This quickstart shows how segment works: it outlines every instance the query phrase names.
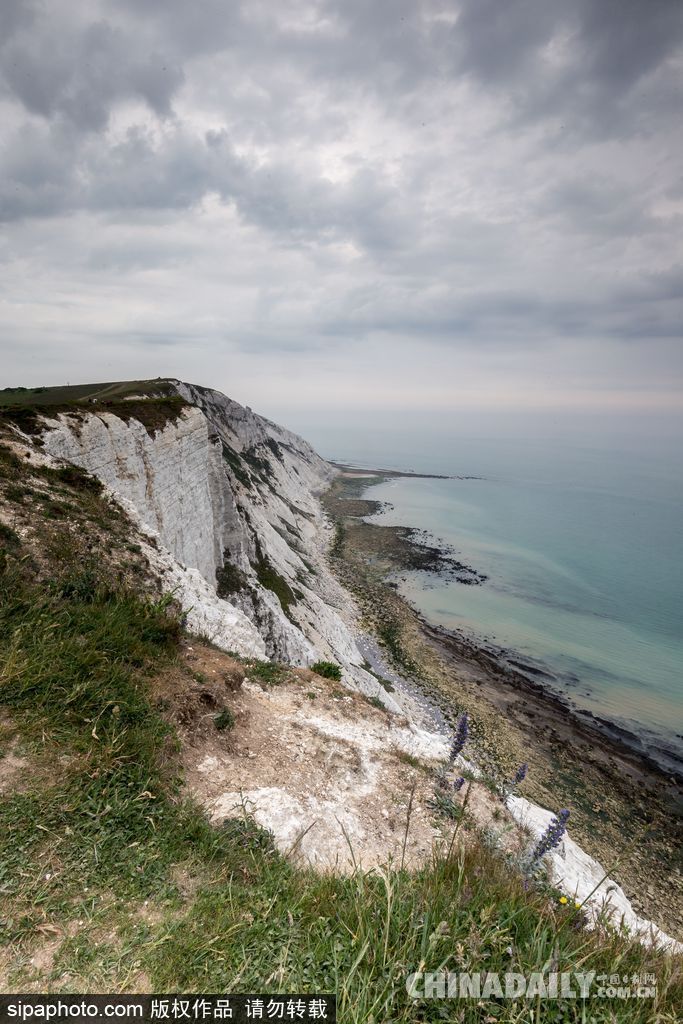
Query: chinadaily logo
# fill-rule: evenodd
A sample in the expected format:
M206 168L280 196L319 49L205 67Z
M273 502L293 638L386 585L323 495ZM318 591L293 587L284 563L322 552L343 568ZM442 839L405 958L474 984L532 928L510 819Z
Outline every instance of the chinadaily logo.
M627 974L587 972L531 972L527 974L512 972L414 972L406 978L406 990L414 1000L457 999L496 1000L543 999L584 1000L595 998L624 999L653 999L656 995L656 977L651 974Z

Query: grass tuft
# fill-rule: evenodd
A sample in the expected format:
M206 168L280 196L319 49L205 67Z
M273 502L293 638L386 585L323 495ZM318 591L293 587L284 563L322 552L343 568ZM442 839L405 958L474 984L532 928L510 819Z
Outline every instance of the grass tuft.
M324 661L318 661L311 666L311 670L320 676L330 679L340 681L342 675L340 666L334 662Z
M270 685L278 685L285 681L288 673L287 667L281 664L274 662L261 661L257 659L251 659L246 662L246 667L249 677L256 678Z
M254 567L258 581L265 588L273 592L278 599L283 611L288 618L293 621L290 611L291 606L296 603L296 595L286 580L279 574L263 551L257 538L255 536L256 559L254 563Z
M235 717L231 710L224 707L214 719L214 725L218 731L228 731L233 729L235 725Z
M0 549L16 550L20 545L20 539L17 533L11 527L4 523L0 522Z
M227 551L224 554L224 564L216 569L216 578L217 584L216 588L218 596L225 599L248 588L248 580L246 574L230 560Z

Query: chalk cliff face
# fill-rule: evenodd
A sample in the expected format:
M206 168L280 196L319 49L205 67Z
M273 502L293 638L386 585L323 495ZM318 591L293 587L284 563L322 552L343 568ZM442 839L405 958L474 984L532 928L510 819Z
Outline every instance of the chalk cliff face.
M353 634L354 613L348 596L332 575L325 559L331 528L323 516L318 498L336 473L304 440L217 392L173 380L173 389L187 404L158 429L147 428L137 420L95 407L77 421L62 414L51 421L44 437L46 452L85 467L131 505L142 525L156 533L160 543L185 569L198 571L212 591L244 615L255 626L267 657L306 666L323 657L341 663L347 680L366 692L377 693L377 680L365 671ZM244 650L244 636L235 636L234 650ZM229 628L222 644L230 647Z

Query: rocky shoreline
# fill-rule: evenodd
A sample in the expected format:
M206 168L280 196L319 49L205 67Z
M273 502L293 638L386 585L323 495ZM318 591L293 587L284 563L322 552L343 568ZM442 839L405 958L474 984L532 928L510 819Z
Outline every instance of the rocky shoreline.
M569 731L575 738L609 750L610 754L634 765L634 770L651 772L662 780L662 784L680 793L683 802L683 769L663 764L640 745L636 735L586 709L577 708L560 692L546 684L551 681L548 672L518 660L514 652L495 648L482 642L475 642L454 631L432 624L415 610L421 621L425 635L454 656L478 664L496 685L490 688L490 698L495 702L500 690L499 683L518 692L528 706L535 702L541 704L548 719L553 718L556 722L555 735L563 735Z
M654 760L627 743L618 730L587 712L577 712L564 697L543 685L543 670L520 661L512 651L497 651L429 622L397 592L396 574L407 571L445 572L464 583L474 570L459 563L456 553L439 547L418 530L367 523L364 518L380 510L381 504L363 498L366 488L387 478L389 474L338 467L342 471L323 500L327 511L338 526L334 561L340 579L355 595L363 611L365 627L382 641L384 651L404 676L413 677L449 722L465 709L473 716L478 761L493 775L503 779L523 760L532 766L524 794L546 807L571 807L573 830L590 854L602 861L618 879L636 908L678 938L683 937L683 887L680 851L683 844L683 789L681 778L663 772ZM630 844L633 848L622 864L618 853Z

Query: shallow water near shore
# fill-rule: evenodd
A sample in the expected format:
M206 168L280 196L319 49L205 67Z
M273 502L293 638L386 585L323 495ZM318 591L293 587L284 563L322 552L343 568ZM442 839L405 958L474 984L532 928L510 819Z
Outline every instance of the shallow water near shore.
M565 694L572 704L622 728L664 767L683 769L683 637L681 627L683 600L683 473L675 451L611 451L601 447L559 445L553 442L469 438L445 452L432 444L423 450L373 452L375 467L483 478L479 479L394 478L368 489L364 496L390 504L371 521L420 528L453 548L458 558L489 578L481 585L469 585L423 572L404 572L398 577L401 592L432 622L506 649L510 659L518 659L538 683ZM371 464L347 447L333 454L361 466Z

